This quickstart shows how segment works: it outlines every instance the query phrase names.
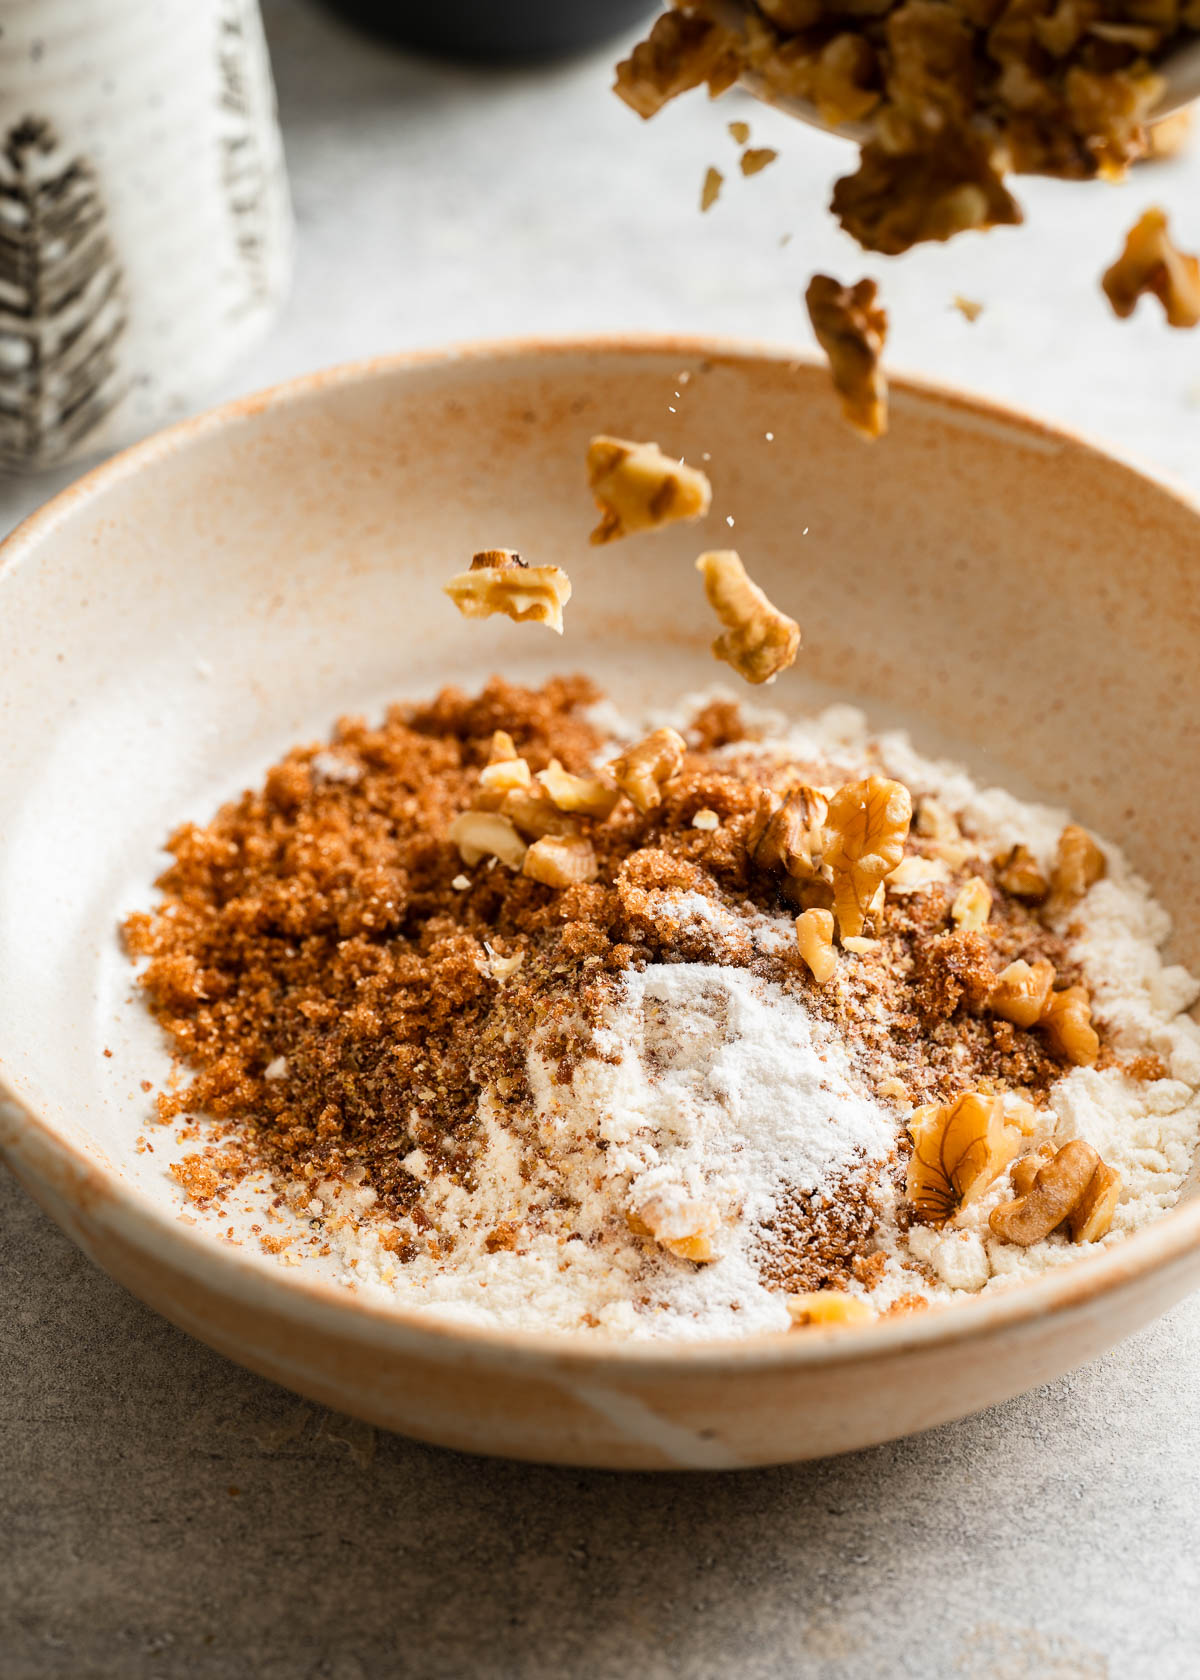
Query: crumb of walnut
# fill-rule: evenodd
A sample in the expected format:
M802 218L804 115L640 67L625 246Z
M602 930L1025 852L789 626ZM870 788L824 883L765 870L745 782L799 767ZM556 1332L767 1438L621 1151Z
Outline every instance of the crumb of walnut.
M473 557L470 568L452 578L443 590L465 617L484 618L501 613L518 622L541 622L561 635L563 631L562 609L571 597L571 584L566 572L556 566L529 566L514 550L480 551Z
M1148 209L1127 235L1122 253L1102 276L1103 289L1118 318L1130 317L1142 295L1152 294L1160 300L1169 326L1189 329L1200 323L1200 260L1179 250L1170 239L1166 215L1160 208Z
M712 652L754 685L768 682L795 662L801 639L798 623L774 607L760 587L750 579L736 550L706 552L696 560L696 569L702 573L707 599L726 629L712 642Z
M755 175L770 165L778 156L777 150L767 147L747 148L741 155L739 162L742 175L748 177Z
M664 1195L647 1197L627 1214L627 1225L637 1234L650 1236L658 1245L679 1258L703 1265L717 1258L711 1240L720 1227L720 1218L716 1208L708 1201L700 1199L673 1199Z
M866 278L847 288L830 276L817 274L810 281L804 298L815 336L829 360L834 385L842 400L843 416L868 440L881 436L887 429L887 389L879 364L887 332L887 313L876 304L877 283Z
M708 166L702 184L700 199L700 213L706 213L718 199L724 179L722 173L714 166Z
M860 1298L832 1289L787 1296L786 1305L794 1327L822 1327L861 1324L873 1321L876 1316L873 1308Z
M587 457L588 482L601 513L600 524L591 532L590 541L597 545L622 538L632 532L658 530L674 522L696 520L706 515L711 504L711 484L704 473L666 455L656 443L631 441L600 434L590 441Z

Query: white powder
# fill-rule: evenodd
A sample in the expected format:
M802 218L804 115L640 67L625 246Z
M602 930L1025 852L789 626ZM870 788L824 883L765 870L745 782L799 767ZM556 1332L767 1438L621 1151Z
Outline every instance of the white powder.
M881 1309L903 1294L946 1300L1004 1287L1078 1257L1081 1250L1059 1234L1025 1249L996 1240L987 1228L990 1210L1013 1194L1007 1174L944 1229L899 1231L882 1167L894 1148L898 1115L865 1092L847 1050L798 998L736 966L673 961L622 974L599 1027L579 1030L582 1050L569 1083L559 1083L542 1032L527 1048L532 1111L519 1121L493 1092L481 1099L473 1191L436 1176L424 1151L412 1151L404 1163L425 1184L423 1207L456 1246L440 1260L410 1221L399 1226L419 1252L402 1266L380 1245L377 1227L361 1219L364 1192L318 1187L335 1205L323 1228L359 1286L393 1289L410 1305L481 1323L566 1330L585 1324L613 1335L715 1336L785 1329L784 1299L759 1277L758 1232L784 1190L834 1190L850 1173L878 1177L886 1273L870 1297ZM1159 1056L1169 1077L1138 1081L1118 1069L1075 1068L1053 1085L1034 1144L1084 1137L1123 1178L1109 1245L1175 1201L1200 1139L1200 1029L1184 1014L1200 991L1188 972L1160 961L1170 921L1114 845L1104 844L1108 873L1071 913L1071 948L1111 1042L1122 1054ZM843 705L796 724L741 704L759 752L790 761L830 761L854 775L881 768L956 814L984 857L1021 843L1047 868L1068 813L977 786L962 768L921 757L902 733L871 737L862 713ZM682 950L689 930L734 964L793 946L792 917L732 909L701 892L651 894L656 921L678 924ZM715 1261L697 1268L635 1235L627 1220L653 1203L661 1229L686 1230L701 1208L713 1213ZM700 705L732 695L718 689L632 723L606 701L590 709L590 721L609 737L598 762L654 726L685 727ZM495 1232L506 1225L521 1232L516 1250L495 1246ZM905 891L924 890L916 870Z
M885 1106L854 1088L846 1052L796 998L736 967L669 963L623 974L610 1009L568 1085L557 1083L539 1037L529 1046L528 1071L535 1102L531 1135L519 1139L490 1099L481 1108L485 1142L474 1171L479 1189L472 1195L446 1180L435 1180L425 1207L458 1237L450 1266L420 1256L401 1268L404 1291L437 1312L503 1324L575 1329L584 1318L620 1334L727 1335L787 1328L783 1297L762 1285L755 1257L760 1222L772 1214L780 1188L821 1189L886 1158L895 1145L895 1117ZM699 1268L648 1246L631 1232L626 1215L651 1201L687 1216L692 1203L708 1203L719 1213L715 1261ZM357 1279L381 1278L388 1262L368 1237L345 1228L342 1249L358 1259ZM487 1252L487 1234L503 1220L516 1220L535 1232L524 1253Z

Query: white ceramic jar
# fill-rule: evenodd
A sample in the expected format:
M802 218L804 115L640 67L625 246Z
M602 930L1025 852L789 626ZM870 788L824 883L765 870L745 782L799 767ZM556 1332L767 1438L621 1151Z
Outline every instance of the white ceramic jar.
M257 0L0 0L0 469L31 470L111 447L185 411L275 318L289 281L291 222L272 82Z

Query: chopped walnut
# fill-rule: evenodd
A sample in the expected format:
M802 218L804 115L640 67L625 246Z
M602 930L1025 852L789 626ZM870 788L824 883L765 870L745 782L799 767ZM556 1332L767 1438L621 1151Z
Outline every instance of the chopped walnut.
M955 294L952 300L953 306L964 318L968 323L973 324L983 312L984 306L980 301L970 299L960 294Z
M761 799L747 841L747 850L753 862L760 868L784 871L797 879L811 880L818 874L818 862L824 843L824 826L828 812L828 802L821 791L805 786L792 790L777 807L769 794L764 804ZM765 812L767 820L760 824L757 817Z
M767 147L747 148L740 157L740 166L743 176L748 177L759 173L773 162L779 155L775 149Z
M680 1258L697 1263L706 1263L716 1258L711 1239L720 1227L719 1213L711 1203L698 1199L673 1200L665 1196L652 1196L640 1202L627 1216L627 1224L638 1234L651 1236L661 1247Z
M949 880L949 869L945 860L939 857L927 858L914 855L904 857L893 872L886 879L886 890L899 895L907 895L922 891L931 886L942 884Z
M991 910L993 896L989 885L978 875L971 877L956 894L951 907L951 918L961 931L975 931L987 925Z
M447 830L447 839L458 848L462 862L471 868L486 856L493 856L515 872L521 870L527 848L509 818L496 812L468 811L457 816Z
M1001 1240L1027 1247L1046 1237L1068 1220L1073 1241L1096 1241L1108 1231L1121 1187L1121 1176L1103 1162L1095 1149L1083 1140L1074 1139L1039 1167L1028 1189L1009 1202L998 1205L989 1216L989 1229Z
M562 635L563 630L562 609L571 596L571 585L566 573L557 566L528 566L514 551L497 550L477 552L468 571L456 575L444 589L464 617L485 618L501 612L517 622L541 622Z
M901 134L871 141L863 147L857 172L836 182L831 207L843 227L867 250L895 256L924 241L944 242L965 231L1020 223L1022 213L1002 181L1003 151L992 138L963 127L925 131L919 124L898 124Z
M529 791L515 789L505 794L499 812L511 822L518 831L529 839L539 839L546 836L566 836L578 833L580 825L575 817L561 809L550 797L541 785Z
M718 199L724 179L722 172L713 166L708 166L702 184L700 200L700 213L706 213Z
M556 758L537 778L538 784L559 810L604 819L611 813L620 797L620 790L598 777L577 776L565 771Z
M871 1306L860 1298L832 1289L789 1295L786 1304L793 1326L804 1327L863 1324L874 1320L876 1315Z
M692 818L692 827L703 832L714 832L721 827L721 819L717 812L708 808L701 808L695 812Z
M1051 992L1043 1007L1039 1022L1055 1051L1076 1065L1089 1066L1095 1062L1099 1053L1099 1038L1091 1024L1090 1000L1086 989L1080 985L1074 985L1058 992Z
M639 443L599 434L589 444L587 460L589 484L601 513L601 521L589 537L592 544L604 544L634 532L656 530L678 521L699 519L709 512L712 488L705 474L664 454L656 443Z
M480 771L479 787L486 792L503 794L521 788L530 788L533 779L528 764L522 757L492 761Z
M713 655L735 668L747 681L756 684L767 682L794 663L800 644L800 627L771 604L762 590L748 576L737 551L714 551L701 554L695 565L702 574L708 601L726 628L712 643Z
M681 771L687 745L675 729L663 728L656 731L612 762L609 768L620 789L643 814L660 805L662 801L662 787Z
M806 910L797 916L795 922L799 953L811 972L814 980L819 985L825 985L837 971L837 956L833 946L834 920L830 911L815 908Z
M1000 972L987 1000L987 1007L995 1014L1017 1026L1028 1029L1038 1022L1050 996L1055 976L1054 965L1042 958L1033 964L1017 959Z
M640 117L649 118L674 97L706 81L714 97L736 81L739 65L736 53L738 37L716 23L690 13L672 10L661 15L656 21L647 40L635 46L630 57L617 65L615 91Z
M1036 1150L1018 1157L1012 1164L1010 1170L1010 1182L1016 1195L1022 1196L1028 1193L1032 1188L1038 1172L1055 1154L1054 1146L1050 1144L1043 1144Z
M1022 1132L1007 1113L1002 1097L969 1092L948 1105L929 1104L917 1109L908 1124L914 1144L907 1171L907 1194L917 1217L927 1223L942 1224L957 1207L977 1200L1007 1166L1019 1149Z
M549 835L532 842L525 854L522 871L528 877L546 885L560 888L596 880L598 872L597 860L591 841L582 836L557 836Z
M1014 897L1035 902L1045 898L1050 889L1050 884L1025 845L1014 845L1009 852L995 859L996 879L1001 888Z
M727 130L731 137L738 146L745 146L749 141L751 134L751 129L749 124L743 121L733 121L727 124Z
M1051 876L1051 887L1054 907L1069 906L1079 901L1094 883L1105 876L1107 865L1103 852L1089 834L1078 825L1068 824L1063 830L1058 842L1057 853Z
M828 842L823 862L832 870L835 908L842 937L861 935L866 915L881 883L900 862L911 818L911 797L902 783L876 775L841 787L830 802L827 817Z
M1183 109L1150 125L1147 132L1146 160L1161 161L1175 157L1186 149L1190 141L1194 119L1191 109Z
M876 305L877 284L866 278L847 288L828 275L813 275L806 292L806 304L815 337L829 359L834 386L841 397L843 413L848 422L868 440L881 436L887 429L887 389L879 364L887 332L887 313Z
M1140 297L1145 294L1155 295L1162 304L1168 325L1178 328L1191 328L1200 323L1200 260L1178 250L1169 237L1167 219L1162 209L1153 208L1146 211L1127 235L1123 252L1102 277L1103 288L1117 317L1125 318L1132 314Z

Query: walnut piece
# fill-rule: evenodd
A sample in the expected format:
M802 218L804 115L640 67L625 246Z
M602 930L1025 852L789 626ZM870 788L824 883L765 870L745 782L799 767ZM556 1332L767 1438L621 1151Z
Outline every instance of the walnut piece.
M886 312L876 304L877 284L867 277L848 288L830 276L818 274L811 278L805 296L809 318L819 345L828 357L834 386L841 398L844 418L864 437L874 440L887 430L887 387L879 365L888 325Z
M995 1014L1017 1026L1028 1029L1038 1022L1050 996L1055 976L1054 965L1044 959L1039 959L1032 965L1019 958L1000 972L987 1000L987 1007Z
M664 454L656 443L640 443L599 434L590 441L587 458L588 480L602 518L589 537L592 544L603 544L639 531L653 531L680 520L697 520L709 512L712 488L705 474Z
M503 794L521 788L529 788L533 782L528 763L522 757L492 761L480 771L479 786L484 792Z
M702 575L708 601L726 628L712 643L713 656L729 664L752 685L767 682L794 663L800 644L800 626L773 606L762 590L748 576L736 550L704 552L695 563Z
M675 1199L661 1195L649 1197L639 1202L627 1215L628 1226L638 1234L651 1236L661 1247L680 1258L697 1263L706 1263L716 1258L711 1239L721 1225L718 1211L710 1202L700 1199Z
M739 161L742 175L748 177L755 175L770 165L777 158L778 153L775 149L767 147L748 148L742 153Z
M789 1295L785 1302L794 1327L808 1327L860 1324L873 1321L877 1315L868 1303L857 1297L832 1289Z
M747 840L747 850L753 862L760 868L785 872L799 880L811 880L817 877L820 856L824 846L824 827L828 812L828 801L819 790L806 786L792 789L777 807L772 795L761 796ZM766 822L758 821L763 814Z
M530 790L515 789L505 794L499 812L511 822L518 831L529 839L539 839L546 836L569 836L579 833L580 825L574 816L561 810L540 785Z
M1001 888L1012 896L1034 902L1044 899L1050 890L1050 883L1040 869L1029 850L1023 845L1014 845L1009 852L995 859L996 879Z
M911 797L902 783L876 775L841 787L829 803L826 826L827 835L824 862L832 872L834 900L841 935L859 936L880 884L901 861L912 814Z
M673 10L662 14L656 21L647 40L634 47L630 58L617 64L615 91L642 118L648 119L672 98L706 81L714 97L732 84L738 74L737 35L700 16Z
M993 896L989 885L978 875L971 877L960 889L952 902L951 917L958 929L965 932L976 931L986 926L990 915Z
M446 838L458 848L463 863L470 868L488 856L494 856L514 872L521 871L527 849L525 843L508 817L495 812L467 811L458 815L448 827Z
M710 165L706 171L702 185L700 200L700 213L706 213L718 199L724 178L720 170Z
M1132 314L1142 294L1152 294L1160 300L1169 326L1189 329L1200 323L1200 260L1179 250L1170 239L1166 215L1160 208L1148 209L1127 235L1123 251L1102 277L1103 289L1116 315L1123 319Z
M981 1093L967 1093L948 1105L929 1104L917 1109L908 1123L914 1149L908 1164L906 1190L918 1220L941 1225L959 1205L967 1205L980 1197L1012 1160L1021 1144L1022 1129L1008 1114L1002 1097Z
M886 880L887 891L899 895L910 895L932 886L945 883L949 878L949 870L945 860L940 857L929 858L914 855L905 856Z
M620 790L601 778L576 776L564 770L560 762L556 758L537 777L538 783L555 806L561 811L604 819L610 815L620 797Z
M1121 1187L1120 1174L1103 1162L1095 1149L1081 1139L1069 1141L1039 1167L1029 1188L1012 1201L998 1205L989 1215L989 1226L995 1237L1025 1247L1042 1240L1068 1220L1073 1242L1094 1241L1108 1232Z
M1107 864L1103 853L1087 831L1074 824L1067 824L1060 836L1050 884L1055 908L1061 908L1078 902L1095 882L1105 876Z
M1086 990L1082 985L1074 985L1057 992L1051 992L1045 1001L1038 1024L1042 1027L1055 1051L1076 1065L1091 1066L1099 1055L1100 1041L1091 1023L1090 999Z
M796 916L795 925L800 956L811 971L814 981L819 985L824 985L833 977L837 968L837 956L833 946L834 918L829 911L813 907Z
M662 787L681 770L687 745L677 731L669 727L657 730L612 762L608 767L618 786L630 799L638 811L644 814L662 803Z
M1036 1150L1016 1158L1010 1169L1010 1182L1016 1195L1022 1196L1028 1193L1032 1188L1038 1172L1056 1154L1052 1144L1044 1144Z
M542 622L561 635L563 631L562 609L571 596L571 585L567 574L557 566L528 566L515 551L495 550L476 553L468 571L457 574L443 589L465 617L484 618L501 613L518 622Z
M867 250L897 256L919 242L948 240L965 231L1019 223L1023 216L1001 178L1005 153L990 136L962 127L948 128L944 123L927 132L920 124L900 123L893 125L885 140L874 139L863 147L857 172L837 181L830 205L842 226Z
M561 836L547 835L533 842L525 854L522 869L524 875L543 884L559 888L594 881L598 873L597 861L591 841L582 836Z

